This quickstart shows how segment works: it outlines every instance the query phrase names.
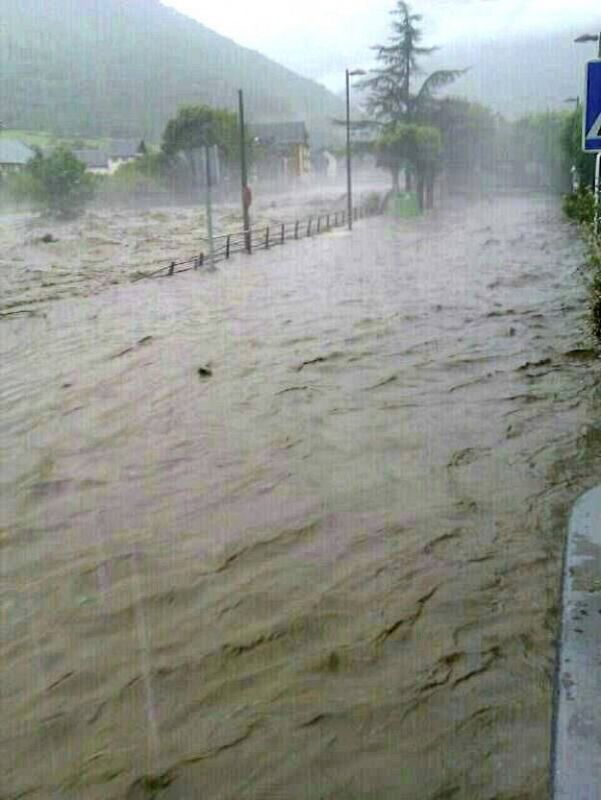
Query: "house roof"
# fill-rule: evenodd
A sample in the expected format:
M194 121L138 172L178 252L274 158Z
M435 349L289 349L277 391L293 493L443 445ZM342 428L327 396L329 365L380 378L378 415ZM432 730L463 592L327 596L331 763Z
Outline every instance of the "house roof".
M9 165L25 165L35 154L33 150L17 140L4 139L0 139L0 164Z
M108 156L106 152L92 149L87 149L83 150L77 150L73 151L76 158L85 164L88 169L108 168Z
M140 142L137 140L114 140L110 142L109 151L109 157L114 158L119 158L123 159L134 158L138 155Z
M308 133L304 122L282 122L280 123L270 123L251 125L249 127L251 135L266 144L284 145L303 144L308 144Z

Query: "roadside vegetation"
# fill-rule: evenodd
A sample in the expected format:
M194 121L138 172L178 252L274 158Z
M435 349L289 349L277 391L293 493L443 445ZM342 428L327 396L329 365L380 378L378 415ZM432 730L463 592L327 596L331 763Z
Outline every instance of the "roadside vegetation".
M589 317L592 333L600 344L601 342L601 235L595 231L595 199L593 191L590 186L584 185L574 192L566 196L564 200L564 211L568 218L579 224L586 244L587 280L589 295Z
M587 279L589 295L589 319L592 332L598 342L601 342L601 231L595 229L595 217L596 207L594 191L595 156L582 152L582 116L581 109L576 109L566 120L562 131L561 142L563 150L573 166L577 180L573 190L564 197L564 212L569 219L580 225L586 245L587 259Z

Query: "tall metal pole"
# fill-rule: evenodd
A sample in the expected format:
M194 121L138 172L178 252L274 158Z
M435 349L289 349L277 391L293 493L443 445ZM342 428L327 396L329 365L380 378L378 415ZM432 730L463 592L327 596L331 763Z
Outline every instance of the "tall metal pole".
M594 188L595 202L595 211L594 230L596 235L601 235L601 152L597 152L595 168L595 184ZM597 35L587 34L577 37L574 41L578 43L582 43L596 41L598 45L598 58L601 59L601 30ZM583 129L586 116L586 109L584 109Z
M213 234L212 215L211 181L210 156L210 150L208 144L205 144L206 185L206 206L207 228L209 243L209 252L210 268L212 271L215 267L215 260Z
M597 236L601 236L601 152L597 152L596 157L595 182L595 224L594 229Z
M345 72L346 80L346 157L347 179L347 215L348 229L352 231L352 190L351 167L351 152L350 129L350 78L349 71L347 68Z
M251 243L249 206L248 199L249 199L246 154L245 124L244 117L244 105L243 92L240 88L238 92L239 98L239 116L240 138L241 189L241 196L243 215L243 224L245 235L245 249L250 255L251 251Z

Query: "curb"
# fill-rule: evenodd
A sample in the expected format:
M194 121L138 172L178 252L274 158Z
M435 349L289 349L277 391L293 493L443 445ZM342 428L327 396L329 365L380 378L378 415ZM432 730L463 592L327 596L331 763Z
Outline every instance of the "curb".
M564 561L562 583L562 616L557 660L552 753L552 800L597 800L601 795L601 486L585 493L575 504L570 519Z

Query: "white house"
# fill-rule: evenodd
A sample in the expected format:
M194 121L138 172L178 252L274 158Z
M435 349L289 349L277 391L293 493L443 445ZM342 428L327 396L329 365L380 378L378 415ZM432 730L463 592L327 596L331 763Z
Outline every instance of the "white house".
M134 161L142 155L142 143L136 140L113 140L110 144L108 151L108 160L109 174L113 174L122 164L128 163Z
M107 152L93 149L87 149L83 150L74 150L73 153L78 160L84 163L88 171L94 174L105 175L109 175L109 158Z
M141 144L135 141L123 140L113 140L106 150L87 149L74 151L75 156L86 165L87 169L94 174L105 175L113 175L122 164L128 163L136 160L141 154Z

